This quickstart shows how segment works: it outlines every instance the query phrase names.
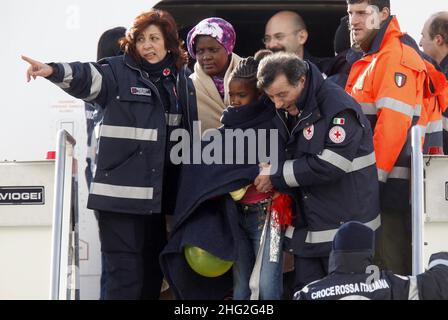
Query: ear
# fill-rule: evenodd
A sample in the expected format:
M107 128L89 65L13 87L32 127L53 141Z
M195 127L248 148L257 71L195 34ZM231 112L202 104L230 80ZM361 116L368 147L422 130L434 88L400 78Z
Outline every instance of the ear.
M439 46L443 46L444 42L444 41L443 37L439 34L435 35L434 39L432 40L434 40L436 45Z
M307 30L300 30L298 34L298 39L301 46L305 45L305 42L306 44L308 38L308 34Z
M390 12L390 8L384 7L380 12L379 14L381 23L382 23L388 19L391 13Z

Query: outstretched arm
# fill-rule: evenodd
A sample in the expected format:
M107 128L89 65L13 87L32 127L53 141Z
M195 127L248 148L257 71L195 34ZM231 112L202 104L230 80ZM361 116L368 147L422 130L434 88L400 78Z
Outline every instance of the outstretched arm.
M48 77L52 75L53 73L53 68L49 65L32 59L28 57L22 55L21 57L22 59L30 64L26 74L27 76L27 82L31 81L31 77L34 79L39 76L44 77Z
M59 87L67 93L72 96L90 103L97 103L106 108L106 102L117 95L113 93L117 86L116 81L110 69L109 64L87 63L76 62L66 63L53 63L45 64L22 55L22 59L30 64L27 73L27 80L30 81L31 77L35 78L39 76L44 77L51 82Z

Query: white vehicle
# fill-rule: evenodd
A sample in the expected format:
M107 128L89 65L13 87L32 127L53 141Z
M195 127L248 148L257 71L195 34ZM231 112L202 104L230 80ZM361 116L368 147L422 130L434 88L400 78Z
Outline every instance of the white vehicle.
M236 53L245 56L252 54L263 46L261 41L264 31L264 26L269 17L277 11L286 9L298 11L307 23L310 34L307 47L314 56L333 56L333 36L340 18L346 14L346 4L344 0L309 1L245 0L238 1L218 0L190 0L141 1L97 0L93 1L77 0L6 0L1 3L0 20L3 26L0 30L2 42L0 84L2 99L0 110L0 161L37 161L44 160L48 151L54 151L56 132L63 127L78 141L73 155L78 159L79 197L79 221L80 299L99 299L100 251L96 219L92 212L86 208L88 191L84 175L86 135L84 103L72 97L42 78L28 84L24 75L28 65L19 58L23 54L41 61L95 61L97 42L104 30L117 26L128 27L136 15L153 6L170 11L178 22L181 36L185 37L190 28L205 17L218 16L230 21L235 27L237 35ZM391 0L392 13L398 16L401 27L418 41L422 26L431 13L447 9L445 0L427 0L423 2L413 2L406 0ZM45 299L45 296L7 291L0 282L0 299ZM2 230L2 215L13 209L12 205L0 204L0 242ZM20 179L20 185L27 185L25 176ZM4 186L0 170L0 186ZM30 257L30 259L44 259L44 257Z

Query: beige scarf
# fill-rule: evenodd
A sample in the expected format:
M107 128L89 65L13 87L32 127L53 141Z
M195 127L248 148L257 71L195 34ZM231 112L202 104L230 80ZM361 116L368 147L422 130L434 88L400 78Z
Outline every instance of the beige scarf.
M220 119L223 111L230 103L228 88L230 75L241 59L238 55L232 53L232 57L224 77L224 85L225 91L224 102L221 97L211 77L206 74L196 61L194 67L194 73L190 75L196 90L197 101L198 117L201 122L201 134L206 130L212 128L217 128L221 126Z

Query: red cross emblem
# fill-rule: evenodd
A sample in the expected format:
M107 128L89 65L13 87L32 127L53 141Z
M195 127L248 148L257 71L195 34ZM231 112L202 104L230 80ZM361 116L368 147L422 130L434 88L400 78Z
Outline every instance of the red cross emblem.
M314 125L312 125L304 129L303 130L303 134L305 138L305 139L310 140L311 140L314 134Z
M163 74L165 77L170 75L171 74L171 70L169 68L165 68L163 71Z
M329 133L329 137L331 140L333 142L338 144L343 142L344 140L345 142L346 134L345 130L342 127L338 126L336 126L332 128Z

